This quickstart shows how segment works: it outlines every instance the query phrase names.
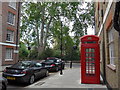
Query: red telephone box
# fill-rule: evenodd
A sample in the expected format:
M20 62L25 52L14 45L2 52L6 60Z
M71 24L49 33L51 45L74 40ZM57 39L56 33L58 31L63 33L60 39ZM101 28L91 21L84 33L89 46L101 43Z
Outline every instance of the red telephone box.
M99 37L98 37L94 35L86 35L82 37L81 38L81 83L97 84L101 83L100 82L100 54L99 45L98 40L99 42Z

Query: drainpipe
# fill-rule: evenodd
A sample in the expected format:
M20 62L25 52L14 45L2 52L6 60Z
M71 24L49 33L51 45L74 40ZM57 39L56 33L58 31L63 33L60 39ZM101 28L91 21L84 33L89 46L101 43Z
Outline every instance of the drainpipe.
M105 36L104 23L103 25L103 41L102 45L103 53L102 52L103 60L103 83L106 84L106 59L105 56L106 58L105 47L105 38L104 40ZM104 8L102 4L101 17L102 15L102 23L103 21L103 8Z
M15 63L17 63L18 58L18 54L17 50L18 52L19 39L19 28L20 22L19 24L20 20L20 10L21 2L18 2L18 11L17 24L16 37L16 47L15 51L16 49L15 58Z

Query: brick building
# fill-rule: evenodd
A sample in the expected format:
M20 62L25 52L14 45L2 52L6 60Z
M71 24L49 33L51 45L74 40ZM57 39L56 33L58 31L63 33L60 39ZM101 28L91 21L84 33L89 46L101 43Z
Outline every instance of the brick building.
M120 46L120 39L119 32L115 30L114 25L115 21L114 23L115 12L116 2L112 2L115 0L110 0L107 2L95 2L95 26L96 32L95 30L96 36L97 34L100 38L100 54L101 58L100 56L101 68L101 75L103 76L104 80L104 81L110 89L111 88L120 88L120 48L119 50ZM120 11L119 14L120 16Z
M0 65L13 64L17 62L18 60L18 51L19 35L19 25L20 9L20 3L16 2L0 2Z

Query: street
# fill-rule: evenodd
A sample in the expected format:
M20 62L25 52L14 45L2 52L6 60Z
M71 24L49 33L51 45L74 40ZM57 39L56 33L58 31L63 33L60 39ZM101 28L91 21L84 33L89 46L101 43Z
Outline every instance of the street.
M43 89L41 88L84 88L83 90L86 88L102 88L102 90L106 90L106 85L98 84L81 84L80 77L81 77L80 72L80 64L78 63L73 63L72 67L73 65L72 69L70 69L70 65L71 64L67 63L65 69L64 71L63 69L63 75L60 75L60 71L58 72L50 72L50 75L47 77L42 78L36 81L34 81L36 82L30 85L27 85L19 83L12 82L8 84L7 90L13 90L13 89L17 90L21 89L20 90L32 89L36 88L35 89L39 88Z

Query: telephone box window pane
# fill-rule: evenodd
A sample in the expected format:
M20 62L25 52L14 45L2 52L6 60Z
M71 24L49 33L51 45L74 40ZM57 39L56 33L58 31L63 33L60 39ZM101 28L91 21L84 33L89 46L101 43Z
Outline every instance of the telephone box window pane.
M83 43L87 44L92 44L97 42L95 41L87 41Z
M86 58L86 62L90 61L89 60L89 58Z
M94 53L91 53L91 57L95 57Z
M91 60L94 61L95 61L93 57Z
M89 52L89 49L87 47L86 52Z
M92 47L91 52L95 52L95 49L93 48Z
M88 60L89 62L94 61L94 58L88 58ZM86 57L86 59L87 59L87 58Z
M91 48L89 48L89 52L91 52Z
M86 53L86 57L89 57L89 53Z

